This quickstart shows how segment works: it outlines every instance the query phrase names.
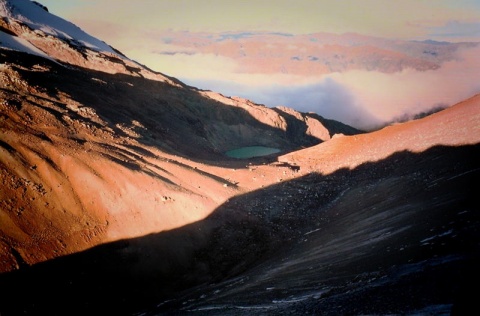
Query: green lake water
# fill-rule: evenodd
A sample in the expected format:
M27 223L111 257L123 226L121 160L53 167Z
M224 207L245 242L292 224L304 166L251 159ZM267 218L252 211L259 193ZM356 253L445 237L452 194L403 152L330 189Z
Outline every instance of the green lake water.
M280 150L276 148L273 148L261 146L252 146L250 147L244 147L228 151L228 152L224 153L229 157L240 159L246 159L256 157L265 156L273 154L280 152Z

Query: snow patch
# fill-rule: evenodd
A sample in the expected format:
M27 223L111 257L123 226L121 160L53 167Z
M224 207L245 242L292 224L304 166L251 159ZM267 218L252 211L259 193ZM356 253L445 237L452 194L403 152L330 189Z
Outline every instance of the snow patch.
M108 45L102 41L86 33L77 26L72 23L50 13L38 5L28 0L0 0L0 15L9 19L16 20L26 25L35 31L38 30L46 34L65 40L78 43L92 50L111 53L117 55L117 53Z
M427 243L437 238L440 238L449 235L453 233L453 230L449 230L440 234L429 237L424 239L419 242L422 244Z
M56 62L55 60L51 58L46 54L22 38L16 37L0 31L0 47L6 48L12 50L23 52L30 54L39 56L50 60Z

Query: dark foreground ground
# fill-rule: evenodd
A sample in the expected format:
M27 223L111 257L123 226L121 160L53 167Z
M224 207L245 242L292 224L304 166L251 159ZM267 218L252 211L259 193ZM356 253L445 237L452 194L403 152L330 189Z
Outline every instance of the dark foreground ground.
M278 220L291 229L284 233L285 243L260 264L237 277L189 290L180 298L164 303L148 315L186 314L205 315L354 315L377 314L469 315L477 309L479 276L480 258L480 232L478 192L480 173L479 146L459 148L436 147L421 154L399 153L383 161L364 165L352 171L344 171L325 177L314 175L271 189L258 204L261 209L273 207L267 196L294 196L298 199L288 200L290 210L283 214L281 219L271 219L274 224ZM320 195L335 197L324 204ZM299 216L290 223L286 222L295 214ZM238 201L243 205L254 202Z
M480 239L479 193L480 181L480 145L457 147L435 147L421 153L399 152L379 162L366 163L352 170L340 170L330 175L312 174L231 199L205 220L171 232L113 243L0 276L0 315L300 315L472 315L472 311L478 310L479 295ZM174 262L169 268L165 268L165 262Z

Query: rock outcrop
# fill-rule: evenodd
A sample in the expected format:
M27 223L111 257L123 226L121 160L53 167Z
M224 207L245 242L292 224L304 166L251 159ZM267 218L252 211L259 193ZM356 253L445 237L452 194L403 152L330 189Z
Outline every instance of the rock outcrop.
M1 34L20 39L40 51L38 55L8 47L0 50L1 104L0 142L3 189L0 194L2 199L2 225L0 229L1 242L2 272L18 269L22 264L31 265L106 242L175 228L204 218L222 202L240 190L235 183L216 169L227 159L224 152L239 147L257 145L277 148L285 152L319 143L328 139L331 133L322 124L322 118L313 115L275 110L244 99L226 97L216 93L187 86L177 80L152 71L132 61L102 42L89 36L72 24L50 14L42 8L28 1L2 1ZM341 130L345 134L361 132L344 125Z
M250 315L271 314L372 314L463 311L471 300L463 295L477 276L479 235L478 202L473 190L479 183L480 99L478 95L427 117L366 134L342 123L287 108L270 108L253 102L191 87L173 78L152 71L82 33L67 22L52 18L45 9L27 0L0 1L0 40L0 149L0 283L2 290L0 309L1 315L36 314L158 314L209 312L227 315L245 311ZM226 150L253 145L281 149L279 154L243 160L226 157ZM73 29L79 38L63 31ZM44 17L41 22L32 20L33 16Z

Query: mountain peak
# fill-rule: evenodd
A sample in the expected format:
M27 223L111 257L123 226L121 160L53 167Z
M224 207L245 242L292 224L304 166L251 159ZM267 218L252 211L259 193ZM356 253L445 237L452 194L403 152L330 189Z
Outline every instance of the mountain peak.
M397 124L372 132L363 132L313 113L304 113L285 107L270 108L239 97L231 97L185 85L171 86L177 82L143 67L30 0L0 0L0 253L1 315L152 315L205 313L255 315L327 314L387 314L463 313L470 309L471 287L476 284L480 224L474 183L480 183L480 95L418 120ZM301 103L305 94L296 97Z
M36 1L32 1L33 3L39 6L44 10L48 12L49 12L48 8L40 3Z
M85 32L76 25L49 12L47 8L36 1L22 0L0 0L0 47L35 55L50 59L59 62L109 73L121 73L139 76L159 81L169 82L174 85L179 85L177 81L155 72L140 64L128 58L120 52L102 41Z
M73 42L95 51L104 52L115 54L114 50L108 45L102 41L86 33L74 24L63 19L49 12L47 8L36 1L22 0L0 0L0 14L7 19L8 23L16 22L36 33L42 33L48 36L52 36L63 40Z

